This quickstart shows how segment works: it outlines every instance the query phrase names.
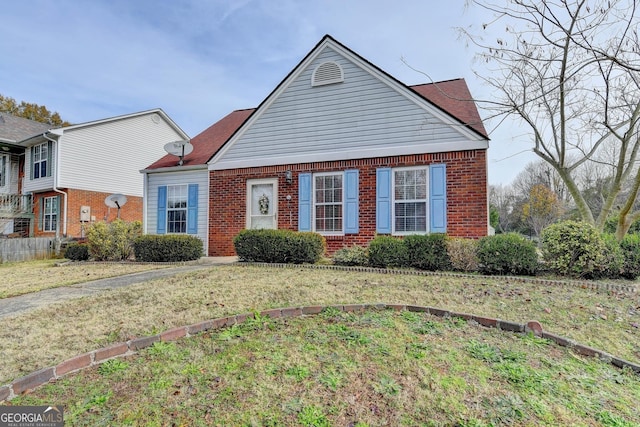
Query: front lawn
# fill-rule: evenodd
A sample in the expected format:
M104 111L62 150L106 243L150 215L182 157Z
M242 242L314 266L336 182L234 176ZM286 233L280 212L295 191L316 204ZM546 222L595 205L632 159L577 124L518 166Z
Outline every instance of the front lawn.
M34 261L5 263L0 264L0 298L6 298L63 286L111 277L162 268L161 265L128 262L120 263L68 263L61 265L65 260L55 259Z
M102 425L341 426L414 425L437 426L445 425L466 426L585 425L624 426L640 425L640 377L630 371L622 371L605 362L592 358L578 356L542 338L484 328L460 319L444 319L421 313L371 309L363 313L345 313L329 308L317 316L274 320L259 316L244 323L173 342L158 342L134 356L111 360L11 401L20 405L64 405L66 425Z

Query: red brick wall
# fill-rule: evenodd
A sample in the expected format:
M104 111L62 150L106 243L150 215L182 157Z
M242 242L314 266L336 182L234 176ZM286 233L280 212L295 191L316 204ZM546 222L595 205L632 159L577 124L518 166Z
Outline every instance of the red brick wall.
M69 189L65 189L67 196L67 237L84 237L87 228L92 222L88 222L84 223L80 221L80 212L81 206L90 206L90 215L95 218L95 222L106 221L110 222L117 218L117 208L113 208L109 209L104 202L105 198L113 193L105 193L82 190ZM37 193L34 199L35 206L35 219L34 236L51 236L56 233L50 232L43 232L39 223L41 202L39 201L45 197L61 196L60 203L59 228L61 237L63 232L63 222L64 196L56 192ZM143 218L143 202L141 197L127 196L127 201L120 211L120 218L125 221L129 222L137 220L142 222Z
M209 228L209 256L235 256L232 238L246 226L246 180L278 177L278 228L298 230L298 174L305 172L323 172L359 169L359 235L326 236L329 255L339 248L355 244L365 245L376 235L376 168L427 165L434 163L447 163L447 234L456 237L478 238L487 235L488 222L486 150L470 150L457 152L399 156L344 161L324 162L217 171L210 171L209 207L210 211ZM285 170L292 170L293 181L290 185L284 181ZM286 199L287 195L291 195L291 200Z

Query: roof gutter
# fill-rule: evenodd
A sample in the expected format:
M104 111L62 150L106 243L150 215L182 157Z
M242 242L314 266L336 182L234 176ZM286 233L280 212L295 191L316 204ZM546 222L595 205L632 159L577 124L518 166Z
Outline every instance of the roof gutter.
M53 139L48 136L49 131L42 133L42 135L46 140L50 141L54 144L55 150L54 149L55 155L55 172L53 176L54 180L53 185L53 191L59 193L63 195L63 219L62 224L63 228L62 233L63 237L67 237L67 210L68 206L67 193L56 187L59 181L59 172L60 168L59 161L59 140ZM56 227L56 238L60 238L59 231L59 227ZM61 136L61 134L57 133L52 133L55 135Z

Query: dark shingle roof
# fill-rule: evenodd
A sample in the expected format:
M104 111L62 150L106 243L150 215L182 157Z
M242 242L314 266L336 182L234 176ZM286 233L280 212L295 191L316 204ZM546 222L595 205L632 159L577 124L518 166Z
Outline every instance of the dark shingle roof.
M19 117L14 116L10 114L2 112L0 115L0 141L12 143L16 143L23 140L38 134L41 134L53 127L50 125Z
M183 158L183 166L193 166L206 164L209 160L235 132L256 109L246 109L244 110L236 110L226 116L190 140L194 148L192 152ZM163 157L149 166L147 169L155 169L167 167L172 167L178 165L178 157L168 154Z
M445 81L411 86L409 88L421 95L421 96L451 115L483 136L488 138L487 132L479 115L477 107L471 95L467 85L463 78Z

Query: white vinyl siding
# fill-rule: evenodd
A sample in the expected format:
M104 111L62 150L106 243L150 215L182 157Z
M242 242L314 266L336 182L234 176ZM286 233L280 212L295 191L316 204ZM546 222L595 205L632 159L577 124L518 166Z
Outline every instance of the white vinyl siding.
M60 171L58 187L80 189L108 193L116 192L139 197L143 196L143 177L140 171L166 154L162 146L167 142L183 139L176 131L163 120L153 120L154 113L70 130L64 133L60 146Z
M211 165L212 169L292 162L336 160L340 157L349 158L356 154L373 157L388 153L393 155L437 151L449 151L454 148L451 144L475 144L466 130L444 122L441 115L425 102L417 101L418 96L411 97L399 92L378 77L330 48L326 48L292 81L283 90L256 118ZM330 60L340 65L344 72L344 83L319 86L310 86L311 75L317 66ZM428 149L430 145L438 146L433 150Z
M205 254L207 249L208 211L208 171L205 169L179 172L168 172L150 173L146 175L148 180L145 201L146 216L144 226L146 234L155 234L157 229L157 225L158 188L161 186L178 186L183 185L186 187L190 184L198 184L198 201L197 226L197 236L203 241L205 248Z

